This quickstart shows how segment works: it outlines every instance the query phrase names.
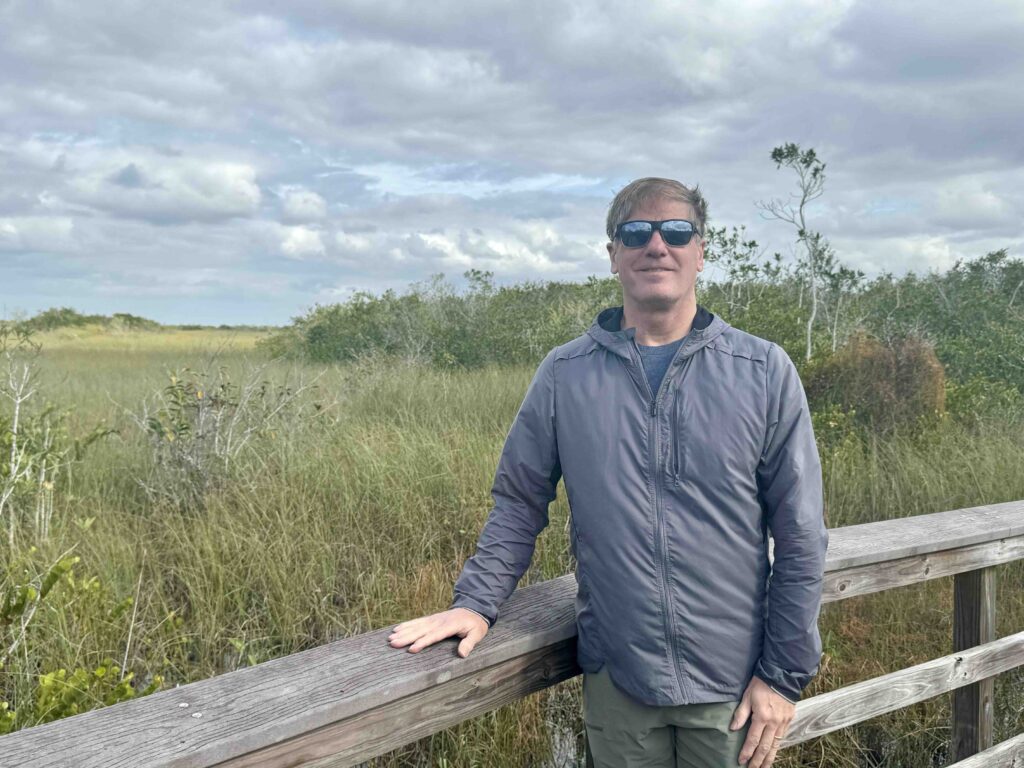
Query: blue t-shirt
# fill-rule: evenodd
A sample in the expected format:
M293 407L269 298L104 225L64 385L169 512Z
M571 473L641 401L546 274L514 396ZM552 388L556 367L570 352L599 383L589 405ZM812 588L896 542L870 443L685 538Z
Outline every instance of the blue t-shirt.
M664 345L652 346L641 345L634 342L640 354L643 368L648 379L652 393L656 396L659 388L670 364L679 346L689 335L689 334L675 341ZM708 326L713 318L712 314L699 304L690 331L703 329ZM621 329L623 322L620 309L619 323Z
M636 345L640 353L642 364L653 394L657 395L660 385L677 350L685 338L685 336L675 341L657 346Z

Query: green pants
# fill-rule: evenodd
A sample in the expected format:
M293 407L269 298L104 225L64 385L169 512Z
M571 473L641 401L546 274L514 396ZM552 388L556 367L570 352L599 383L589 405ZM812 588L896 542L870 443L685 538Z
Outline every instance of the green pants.
M588 745L588 766L595 768L734 768L739 765L739 755L750 725L749 718L742 728L732 732L728 727L740 700L733 701L660 707L641 704L618 689L610 679L606 665L596 673L583 673L583 714Z

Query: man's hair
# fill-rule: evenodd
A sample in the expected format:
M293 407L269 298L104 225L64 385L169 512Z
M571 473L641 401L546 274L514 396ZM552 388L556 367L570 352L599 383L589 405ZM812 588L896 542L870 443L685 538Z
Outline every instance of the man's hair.
M691 189L674 180L654 177L647 177L632 181L617 193L610 205L606 223L606 230L609 240L614 240L616 230L620 224L624 222L638 206L652 199L661 198L687 203L694 212L696 230L699 236L703 237L707 218L707 203L697 185Z

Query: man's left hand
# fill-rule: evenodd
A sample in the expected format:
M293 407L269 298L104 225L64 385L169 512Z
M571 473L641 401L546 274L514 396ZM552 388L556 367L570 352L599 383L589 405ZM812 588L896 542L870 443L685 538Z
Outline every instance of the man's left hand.
M734 714L730 726L730 730L736 730L742 727L752 715L751 724L739 756L739 764L752 768L769 768L774 761L779 743L795 714L796 705L775 691L766 683L755 675L750 681Z

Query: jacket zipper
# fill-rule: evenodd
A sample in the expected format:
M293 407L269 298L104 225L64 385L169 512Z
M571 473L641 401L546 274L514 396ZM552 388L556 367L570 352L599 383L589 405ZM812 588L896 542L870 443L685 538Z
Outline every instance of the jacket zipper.
M650 397L648 412L649 422L649 431L653 436L650 467L654 485L655 536L659 549L659 556L655 564L658 570L662 602L662 608L665 619L665 637L672 659L676 682L680 695L684 695L683 677L680 673L677 648L674 641L676 634L673 608L667 574L668 548L662 512L660 479L661 471L659 466L660 452L660 440L657 422L657 407L662 393L676 366L685 341L681 344L669 366L656 394L651 391L650 383L643 369L635 343L630 341L630 353L635 365L639 370L645 391Z

